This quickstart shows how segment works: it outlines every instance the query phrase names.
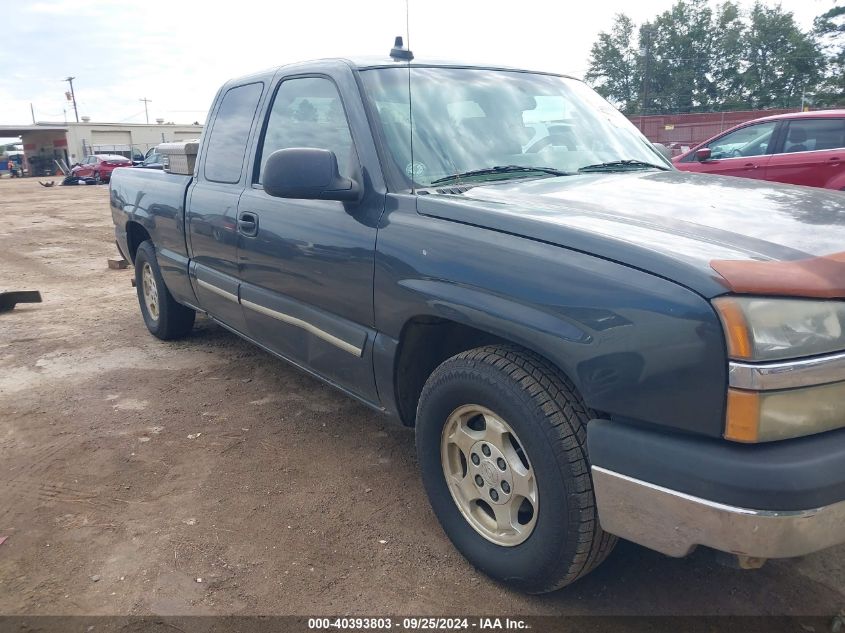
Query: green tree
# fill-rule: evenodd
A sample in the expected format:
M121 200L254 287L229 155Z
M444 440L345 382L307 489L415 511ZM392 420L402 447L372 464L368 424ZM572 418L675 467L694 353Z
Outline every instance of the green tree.
M827 72L814 97L814 105L837 106L845 103L845 6L838 5L816 18L814 22L814 32L818 38L818 42L827 59Z
M668 10L657 16L651 24L644 25L640 32L644 54L642 62L645 80L645 112L689 111L709 107L717 94L711 70L716 31L713 27L713 13L706 0L679 0Z
M590 57L590 67L585 77L603 97L616 104L622 112L630 113L638 110L641 85L641 79L637 65L637 50L633 42L635 29L634 22L624 14L617 14L614 18L614 22L609 33L603 32L599 33L598 41L592 45Z
M743 13L735 1L728 0L713 10L707 0L677 0L671 8L637 28L625 14L616 15L610 32L602 32L591 49L589 70L584 77L603 95L627 113L646 113L712 111L743 108L798 107L803 95L818 94L817 101L825 99L831 102L840 99L845 89L845 56L842 38L845 31L845 8L837 7L817 19L814 32L803 32L791 14L779 6L769 7L757 1L748 13Z
M753 108L792 107L800 105L802 94L812 92L822 79L825 66L825 59L820 47L812 35L801 31L791 12L784 12L780 6L768 7L756 2L750 13L750 21L745 40L745 55L743 73L743 83L748 96L749 105Z
M714 21L715 30L711 60L711 71L715 94L713 98L713 104L716 109L732 110L747 107L747 95L744 87L742 73L746 27L738 5L729 1L719 6Z

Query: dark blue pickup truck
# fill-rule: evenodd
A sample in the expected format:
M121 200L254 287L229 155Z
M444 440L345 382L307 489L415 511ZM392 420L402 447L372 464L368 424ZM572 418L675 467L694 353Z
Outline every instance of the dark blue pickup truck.
M801 556L845 541L845 193L677 172L626 119L579 80L551 74L440 63L334 59L296 64L230 81L218 92L191 171L117 169L109 193L118 247L134 263L141 313L150 332L163 340L188 335L197 312L416 431L420 471L434 511L454 545L480 570L527 592L548 592L572 582L603 562L619 536L676 557L702 546L737 555L742 567L757 567L768 558Z

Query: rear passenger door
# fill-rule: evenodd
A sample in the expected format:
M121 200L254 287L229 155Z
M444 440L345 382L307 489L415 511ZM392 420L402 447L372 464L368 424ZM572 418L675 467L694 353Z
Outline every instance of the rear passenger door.
M783 140L779 151L773 155L767 168L767 179L792 184L819 187L827 187L835 178L838 183L845 173L845 118L791 119L786 124L786 130L782 136Z
M252 183L239 202L239 247L242 305L251 336L266 347L368 401L377 402L372 365L372 346L374 338L373 293L374 253L378 219L383 209L384 195L372 185L373 173L361 162L359 141L372 143L361 101L350 69L330 75L282 77L267 111L264 133L257 144ZM365 192L360 202L288 199L269 196L262 187L263 165L276 149L307 147L331 150L336 154L341 175L355 179ZM336 79L347 82L344 103ZM349 119L357 120L358 139L354 138Z
M246 152L265 86L261 81L232 87L225 91L215 113L211 116L212 123L192 188L187 203L187 237L191 255L190 276L200 307L228 326L242 333L247 331L238 298L239 286L237 252L237 205L245 186L245 164Z

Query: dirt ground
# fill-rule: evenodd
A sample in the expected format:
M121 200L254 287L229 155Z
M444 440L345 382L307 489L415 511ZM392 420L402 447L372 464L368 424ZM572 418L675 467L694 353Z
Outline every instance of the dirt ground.
M703 550L686 559L672 559L624 542L600 569L566 590L535 598L512 592L476 572L451 546L431 513L417 473L412 434L202 318L188 340L165 344L145 332L127 270L109 270L105 259L116 256L106 186L41 188L35 180L0 180L0 289L38 289L45 301L0 315L0 535L9 537L0 547L0 614L428 614L529 615L552 614L761 614L832 615L845 606L845 546L797 560L771 562L756 572L721 567Z

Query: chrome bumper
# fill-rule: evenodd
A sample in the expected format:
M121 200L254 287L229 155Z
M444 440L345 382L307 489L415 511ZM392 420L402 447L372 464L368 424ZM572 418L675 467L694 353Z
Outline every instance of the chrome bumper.
M682 557L688 554L699 544L724 552L755 558L786 558L804 555L845 542L845 501L814 509L798 511L763 511L729 506L685 494L629 477L594 465L592 474L600 524L605 531L671 556Z

